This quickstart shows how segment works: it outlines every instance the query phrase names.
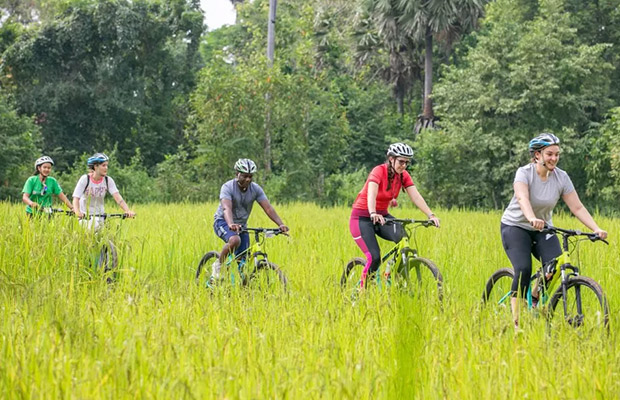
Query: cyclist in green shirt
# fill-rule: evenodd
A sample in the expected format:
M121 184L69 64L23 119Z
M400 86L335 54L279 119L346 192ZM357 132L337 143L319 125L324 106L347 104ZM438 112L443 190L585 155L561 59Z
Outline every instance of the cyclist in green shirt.
M28 178L22 191L22 201L27 205L26 210L27 215L31 217L41 208L52 207L52 194L57 195L67 206L71 210L73 210L73 206L64 193L55 178L50 176L54 162L49 156L42 156L35 161L35 170L34 175Z

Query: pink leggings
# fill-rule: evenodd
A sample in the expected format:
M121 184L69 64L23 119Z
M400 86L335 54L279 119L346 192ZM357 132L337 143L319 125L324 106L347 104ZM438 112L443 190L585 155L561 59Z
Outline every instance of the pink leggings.
M361 285L365 286L368 274L374 274L378 269L381 262L381 257L379 245L376 236L397 243L401 240L404 234L402 226L398 224L381 225L372 223L370 217L364 215L364 211L354 209L351 215L349 223L350 231L356 243L360 248L364 254L367 260L362 274ZM393 217L387 213L383 217Z

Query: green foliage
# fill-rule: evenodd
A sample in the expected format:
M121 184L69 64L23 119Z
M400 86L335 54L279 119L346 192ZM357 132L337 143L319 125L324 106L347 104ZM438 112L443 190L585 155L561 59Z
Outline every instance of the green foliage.
M180 149L176 154L167 156L165 160L157 165L157 175L155 179L159 196L159 201L168 203L173 202L193 201L198 202L204 201L208 197L204 177L204 170L198 165L190 161L187 151ZM215 185L208 185L211 188Z
M141 149L146 166L151 167L163 159L165 154L174 152L181 141L187 94L193 88L195 71L198 64L197 52L202 28L202 15L195 3L183 1L108 1L73 3L62 14L38 27L33 27L5 52L4 68L12 73L9 82L21 113L37 115L44 135L43 150L59 160L61 166L72 163L81 153L118 146L120 161L127 164L137 148Z
M595 129L587 145L587 160L585 168L588 176L587 195L595 200L601 209L617 212L618 199L620 196L620 106L610 110L609 117L598 129Z
M439 112L444 122L442 132L424 132L417 146L425 156L419 158L415 173L420 172L423 186L428 186L446 206L502 207L509 199L514 171L526 161L527 141L541 131L550 130L559 135L563 141L564 154L560 166L569 172L578 189L585 187L582 144L584 133L608 104L611 65L600 60L606 45L579 45L569 17L558 0L545 0L540 2L539 12L533 20L526 20L527 16L514 0L501 0L490 5L476 47L470 49L460 65L447 68L444 76L434 90Z
M16 200L21 198L21 189L26 178L34 172L34 160L39 156L36 147L40 132L30 117L18 115L6 97L0 92L0 199L12 198Z

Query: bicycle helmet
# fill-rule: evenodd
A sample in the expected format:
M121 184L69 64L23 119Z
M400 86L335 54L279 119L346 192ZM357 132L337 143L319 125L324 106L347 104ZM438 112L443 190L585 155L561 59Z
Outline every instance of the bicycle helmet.
M408 145L403 143L395 143L390 145L387 151L387 156L389 156L411 158L413 157L413 152L412 148Z
M234 168L237 172L251 174L255 173L257 171L257 167L255 163L251 160L246 158L242 159L240 159L235 162Z
M533 138L529 143L529 151L532 156L536 151L539 151L549 146L554 145L560 145L560 139L552 133L543 133Z
M54 164L54 163L51 157L47 156L42 156L36 160L34 165L36 170L38 166L39 166L46 163L51 163L52 167Z
M88 158L87 163L88 167L91 167L96 164L101 164L105 162L109 161L109 157L103 153L95 153L94 155Z

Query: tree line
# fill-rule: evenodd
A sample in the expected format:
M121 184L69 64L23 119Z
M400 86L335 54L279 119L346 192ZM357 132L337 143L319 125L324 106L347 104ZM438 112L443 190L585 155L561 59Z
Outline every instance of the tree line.
M236 1L237 24L207 32L198 0L60 0L21 2L0 0L0 141L0 198L17 198L38 154L50 155L56 161L55 174L68 185L85 170L85 155L102 150L112 154L111 172L131 201L201 201L218 197L220 183L231 177L234 161L241 156L254 159L261 168L256 178L277 201L315 201L324 204L350 204L371 167L383 161L388 143L402 140L414 146L414 164L409 171L429 202L447 207L502 208L511 195L514 170L528 161L526 142L541 131L552 131L563 140L560 167L568 171L586 203L614 213L620 188L620 39L620 0L585 2L577 0L313 0L289 0L277 6L275 63L271 67L265 58L268 0Z

